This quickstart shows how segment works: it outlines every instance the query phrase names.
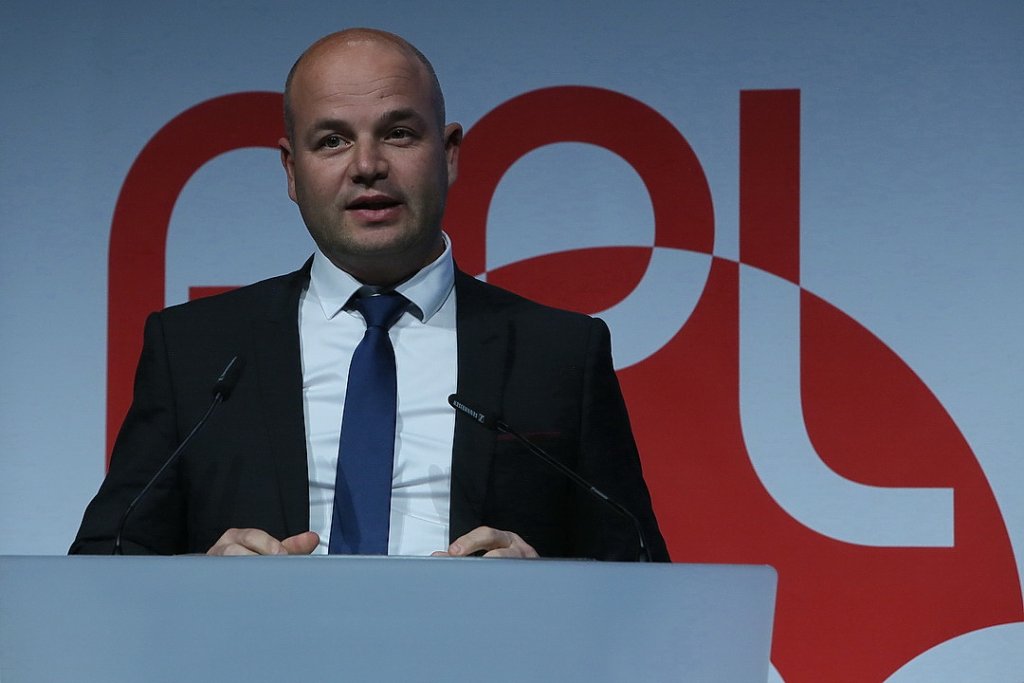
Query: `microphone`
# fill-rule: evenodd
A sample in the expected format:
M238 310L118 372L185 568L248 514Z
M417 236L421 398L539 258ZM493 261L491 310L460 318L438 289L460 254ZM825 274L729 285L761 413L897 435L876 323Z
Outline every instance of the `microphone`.
M137 505L169 466L177 459L196 434L201 430L220 404L227 400L238 381L244 366L244 359L240 356L234 356L220 374L213 387L213 398L209 407L206 412L195 425L189 433L130 503L125 510L120 520L115 538L112 555L122 555L122 537L128 518Z
M525 446L535 456L568 478L582 489L631 522L637 535L639 547L638 561L650 563L651 557L642 527L636 517L625 507L608 496L575 472L495 416L484 413L464 403L455 393L448 397L448 401L451 406L487 429L511 435Z
M239 356L235 356L229 362L216 381L213 388L213 394L215 398L220 395L222 401L226 401L229 397L237 382L244 367L244 359Z

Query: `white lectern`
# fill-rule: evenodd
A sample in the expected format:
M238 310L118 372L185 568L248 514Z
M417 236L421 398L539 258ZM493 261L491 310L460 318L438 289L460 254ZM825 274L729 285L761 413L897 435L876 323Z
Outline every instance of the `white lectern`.
M212 558L190 557L0 557L0 683L83 682L306 681L685 681L742 683L767 681L776 581L774 569L765 566L624 564L580 561L341 557Z

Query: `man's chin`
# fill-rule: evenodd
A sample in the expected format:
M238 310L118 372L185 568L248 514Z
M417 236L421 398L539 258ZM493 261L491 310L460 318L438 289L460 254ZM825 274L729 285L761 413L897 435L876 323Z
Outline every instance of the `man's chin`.
M417 240L400 226L382 224L362 226L355 230L348 231L336 246L339 252L368 257L386 257L398 255L414 247Z
M345 234L344 239L337 239L326 245L321 245L321 249L335 265L364 282L371 284L392 284L412 274L432 261L444 249L439 230L435 241L423 241L423 237L385 227L378 229L362 229Z

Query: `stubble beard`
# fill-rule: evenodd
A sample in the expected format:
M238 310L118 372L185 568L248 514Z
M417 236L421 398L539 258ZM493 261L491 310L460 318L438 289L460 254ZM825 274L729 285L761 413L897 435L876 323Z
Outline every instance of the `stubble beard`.
M413 227L407 224L396 225L366 226L347 225L343 219L331 224L320 223L316 231L310 230L320 250L338 267L361 280L368 281L381 277L392 280L404 279L428 264L441 253L443 244L440 227Z

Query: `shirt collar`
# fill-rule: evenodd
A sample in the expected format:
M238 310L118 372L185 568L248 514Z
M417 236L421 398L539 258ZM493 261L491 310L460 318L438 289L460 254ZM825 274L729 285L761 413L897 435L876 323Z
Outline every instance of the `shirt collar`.
M409 312L422 322L427 322L442 306L450 294L454 285L454 267L450 239L443 231L444 251L439 257L393 289L411 301ZM317 247L314 255L310 278L309 293L317 298L326 318L331 319L344 309L353 295L364 285L346 272L336 267Z

